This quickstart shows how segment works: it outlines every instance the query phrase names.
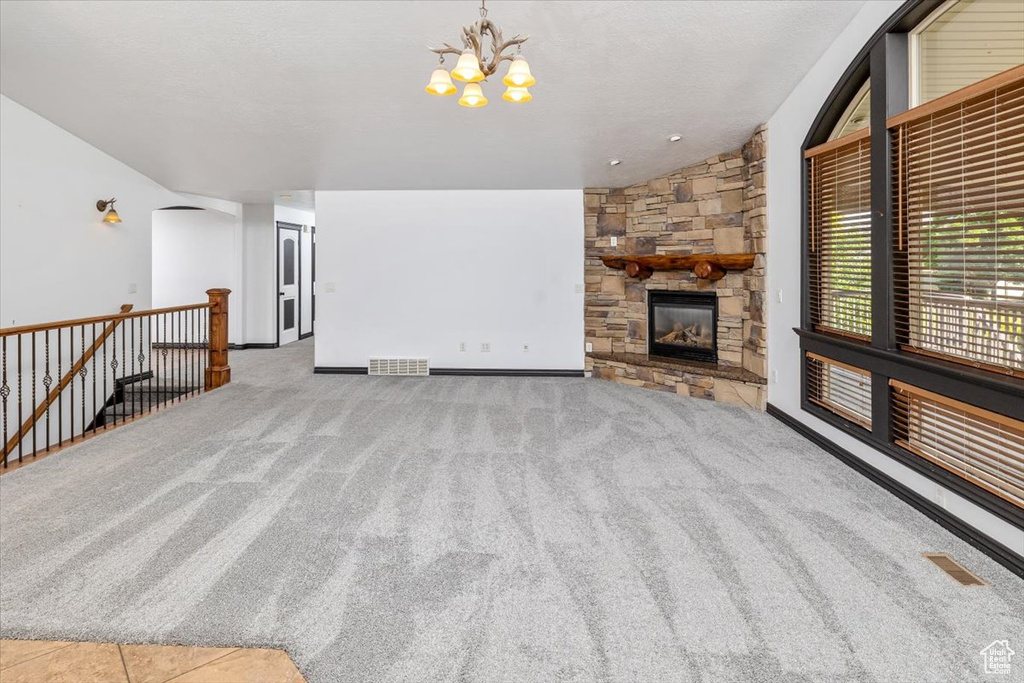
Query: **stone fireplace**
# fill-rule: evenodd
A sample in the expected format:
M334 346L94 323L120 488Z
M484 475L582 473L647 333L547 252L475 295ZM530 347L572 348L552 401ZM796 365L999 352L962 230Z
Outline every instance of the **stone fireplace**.
M719 155L648 182L617 189L586 189L585 194L585 337L588 344L587 368L595 377L643 387L764 409L766 375L766 341L764 259L766 234L765 133L761 127L741 149ZM651 256L720 255L754 254L752 265L703 278L686 269L641 272L609 268L601 258ZM692 309L702 300L705 310L683 313L680 304L689 301ZM714 302L708 323L708 302Z

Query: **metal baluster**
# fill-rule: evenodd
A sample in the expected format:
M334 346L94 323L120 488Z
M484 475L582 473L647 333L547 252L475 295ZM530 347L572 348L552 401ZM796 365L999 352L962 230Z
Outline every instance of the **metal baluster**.
M45 372L43 380L44 388L46 392L46 451L49 452L50 448L50 432L51 428L50 413L51 398L50 397L50 390L53 380L50 371L50 357L49 330L46 330L44 334Z
M124 321L130 329L131 355L131 379L134 380L136 375L136 370L135 365L136 361L135 354L135 330L133 321L129 320ZM135 414L136 393L133 386L133 390L131 394L131 401L130 414L133 419ZM127 381L124 385L125 390L127 393ZM128 366L126 362L126 372ZM134 381L132 383L134 386Z
M122 407L122 424L126 421L128 417L125 413L126 395L126 381L128 367L126 358L127 336L126 328L129 324L126 318L121 321L122 333L122 346L121 350L122 354L121 365L121 381L120 385L121 395L120 395Z
M142 388L144 365L146 355L144 351L143 319L141 317L138 319L139 327L139 350L137 358L139 363L139 371L140 379L138 383L140 389ZM139 410L140 416L145 410L147 400L152 400L148 396L140 392L139 395Z
M172 359L170 371L170 386L171 388L175 387L175 362L176 354L172 353ZM175 313L170 313L172 345L174 343L175 337ZM174 396L170 396L170 402L174 403Z
M188 347L188 310L177 312L181 317L181 340L182 356L181 360L182 364L181 373L181 400L188 398L188 381L191 377L188 373L188 357L191 352Z
M69 326L69 358L70 362L69 373L72 375L68 384L70 388L69 403L70 435L70 442L74 444L75 434L74 422L75 412L75 403L73 373L74 363L73 328ZM63 380L63 373L61 376Z
M167 342L167 314L161 314L162 320L162 326L161 324L163 342L161 350L161 355L163 363L163 371L161 375L161 387L162 391L161 396L161 405L165 402L166 396L165 390L167 386L167 355L168 351L166 346Z
M152 315L146 317L147 325L147 333L149 353L148 356L148 371L149 375L148 380L149 398L150 402L149 407L149 412L152 412L155 404L153 390L153 355L154 351L153 332L153 324Z
M97 384L97 343L96 324L92 322L92 338L93 342L92 365L92 393L93 403L92 408L93 418L92 422L94 435L97 430L97 418L98 412L97 408L98 404L96 396Z
M32 456L35 457L37 453L37 428L38 422L35 418L35 413L37 406L36 360L36 332L31 332L31 343L32 347L31 356L32 378L31 387L32 385L32 413L33 417L32 426Z
M81 414L82 420L81 424L83 431L83 438L87 430L86 415L86 378L88 373L87 360L85 357L85 326L82 324L80 337L81 363L81 367L79 373L82 382L81 391Z
M112 406L113 420L113 426L117 425L117 369L118 365L117 354L117 338L116 327L114 327L111 333L112 345L110 366L111 370L111 386L113 393L113 402ZM117 325L120 321L116 321L112 324Z
M103 352L103 360L102 364L103 368L103 413L104 429L108 428L106 412L107 403L109 399L107 380L107 337L106 333L107 327L109 323L111 325L115 323L111 322L104 325L104 339L102 348Z
M58 370L57 379L58 393L57 391L58 403L58 447L63 444L63 393L60 382L63 378L62 361L62 328L58 328L57 333L57 344L58 348L57 355Z
M8 454L7 450L8 436L8 421L7 414L8 398L10 391L7 379L7 336L2 338L2 369L2 384L0 384L0 398L2 398L3 418L3 465L5 469L8 465Z
M193 354L196 354L199 346L198 341L198 327L200 319L200 312L197 308L192 311L193 321ZM198 369L200 357L195 355L193 357L193 395L198 393L200 379Z
M18 460L20 464L23 460L23 435L21 431L21 426L23 425L22 408L22 387L23 383L22 376L22 334L17 334L17 376L18 398L17 444L18 450Z

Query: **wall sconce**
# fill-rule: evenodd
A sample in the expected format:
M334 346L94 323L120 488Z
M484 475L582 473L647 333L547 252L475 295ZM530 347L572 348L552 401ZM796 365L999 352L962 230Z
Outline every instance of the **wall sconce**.
M97 201L96 206L99 211L102 212L106 211L106 214L103 219L103 222L114 224L121 223L122 221L117 212L113 207L116 200L113 198L109 200L101 200Z

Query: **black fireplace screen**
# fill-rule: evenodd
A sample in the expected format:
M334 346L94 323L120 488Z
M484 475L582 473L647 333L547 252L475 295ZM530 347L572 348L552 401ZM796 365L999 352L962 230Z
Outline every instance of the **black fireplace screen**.
M648 313L649 355L676 357L709 362L717 362L717 298L714 293L698 292L674 292L648 291Z

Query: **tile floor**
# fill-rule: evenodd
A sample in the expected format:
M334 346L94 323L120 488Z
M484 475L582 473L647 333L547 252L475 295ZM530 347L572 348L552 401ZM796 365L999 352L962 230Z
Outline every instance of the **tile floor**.
M130 645L22 640L0 640L0 683L169 683L306 683L304 679L287 654L281 650L238 648L208 648L181 646Z

